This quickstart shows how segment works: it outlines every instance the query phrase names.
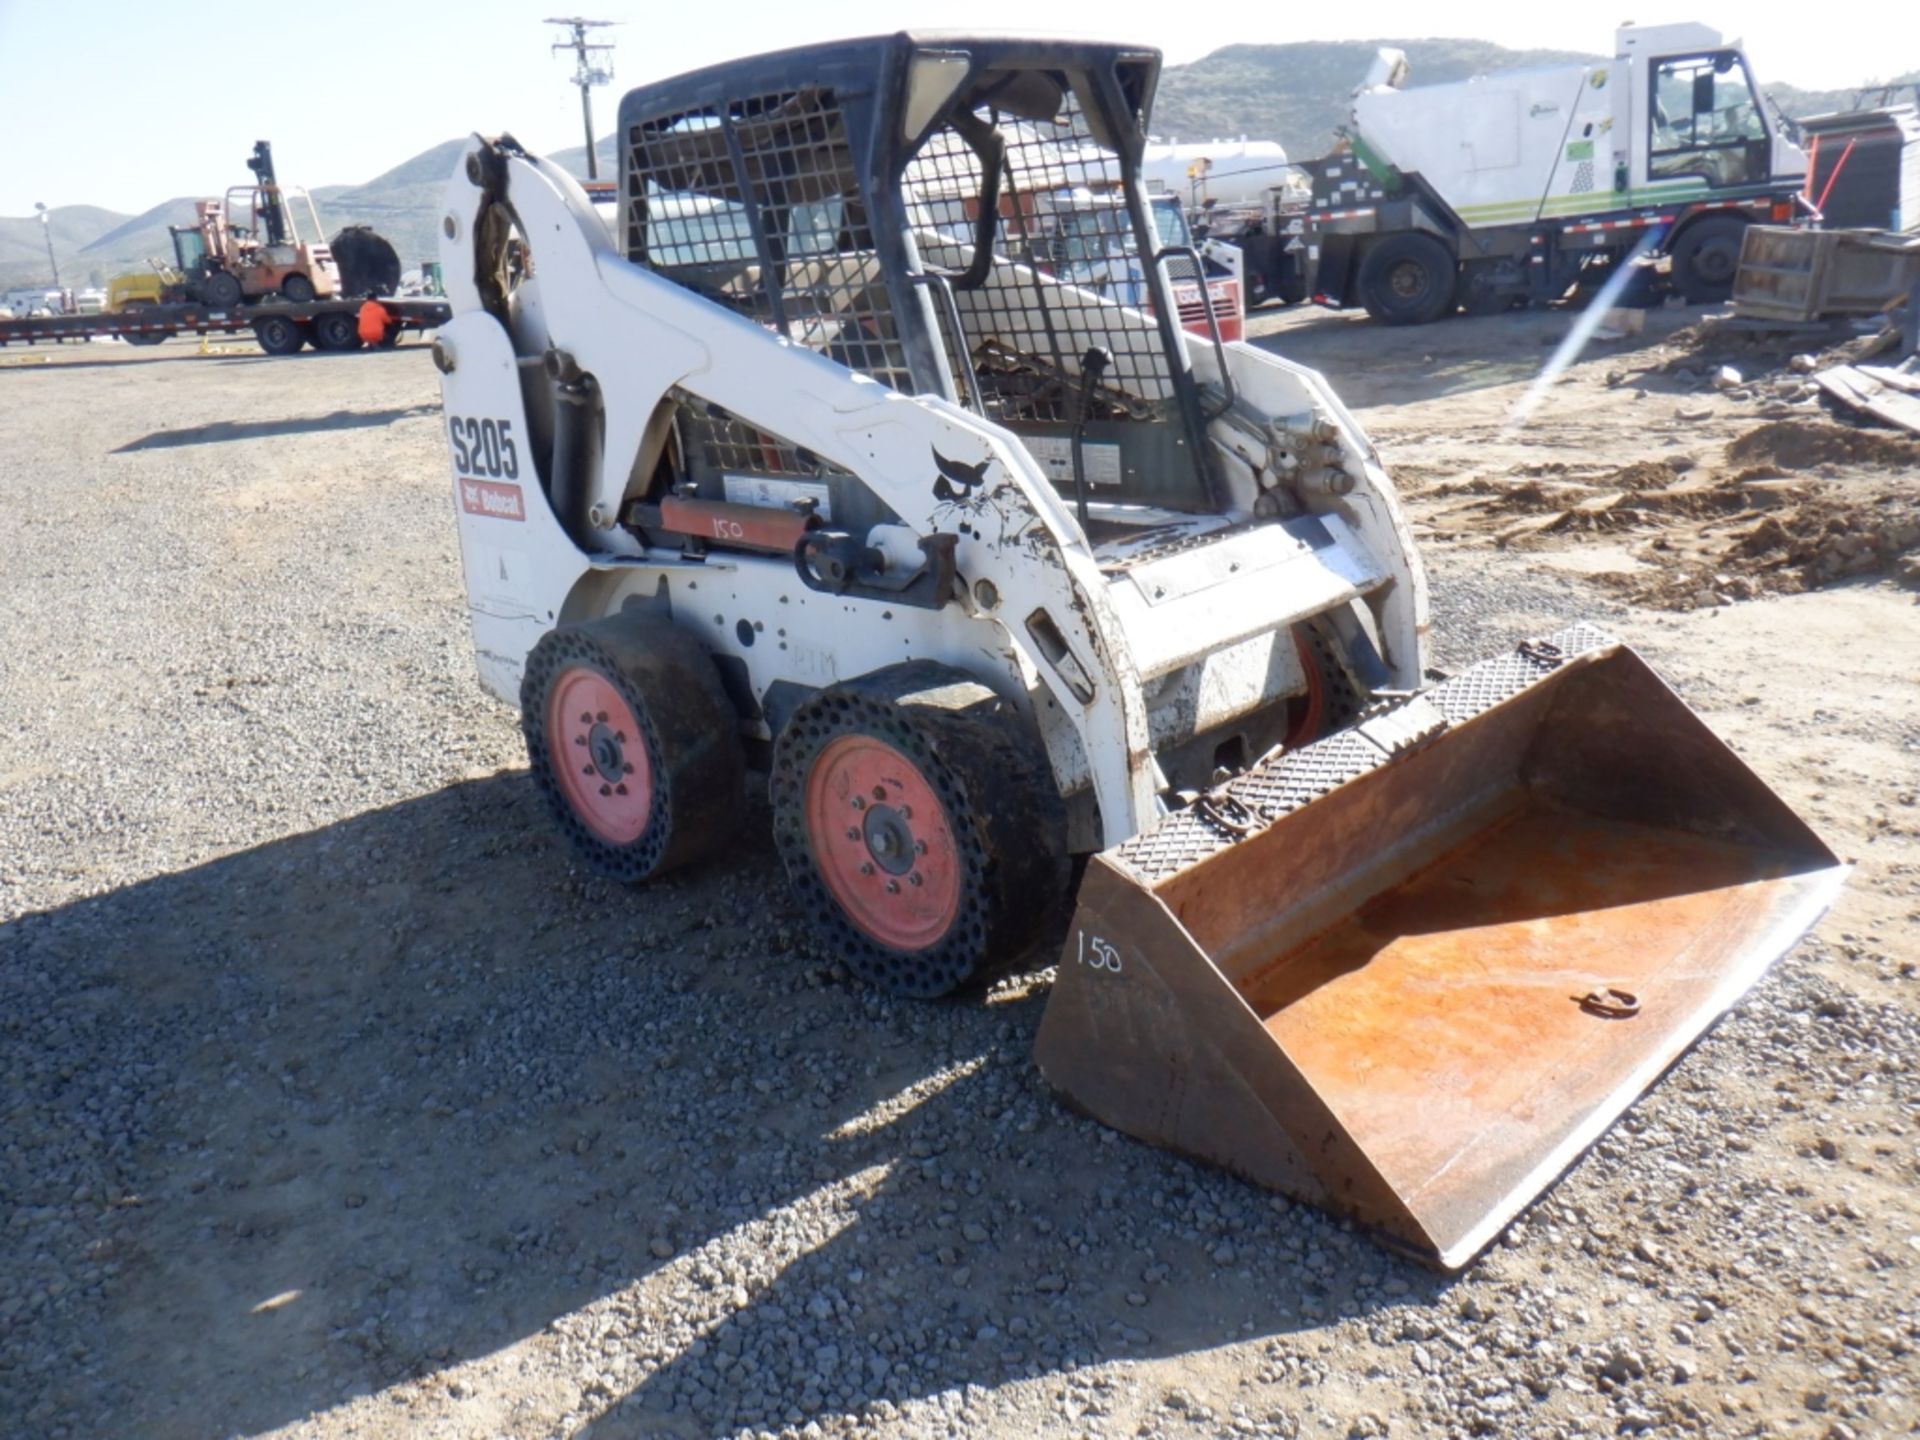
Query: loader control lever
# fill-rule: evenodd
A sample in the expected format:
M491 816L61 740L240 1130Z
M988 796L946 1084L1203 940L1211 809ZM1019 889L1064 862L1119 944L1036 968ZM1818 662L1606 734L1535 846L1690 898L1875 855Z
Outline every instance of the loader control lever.
M1089 518L1083 447L1085 428L1091 413L1093 392L1101 377L1111 364L1111 355L1106 349L1096 346L1088 349L1081 358L1081 379L1076 399L1075 415L1071 437L1071 462L1075 491L1076 512L1083 533L1089 530Z

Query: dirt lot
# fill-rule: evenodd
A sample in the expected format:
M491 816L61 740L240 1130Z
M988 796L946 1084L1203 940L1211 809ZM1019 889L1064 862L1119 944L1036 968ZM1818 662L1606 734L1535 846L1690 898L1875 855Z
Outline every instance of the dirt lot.
M805 955L769 842L754 828L726 863L629 893L570 870L529 788L515 720L473 685L431 368L422 352L274 360L92 345L0 372L0 728L0 1435L29 1437L822 1435L1891 1435L1920 1429L1920 1085L1920 606L1901 580L1920 477L1911 448L1840 428L1800 397L1790 358L1689 331L1699 316L1655 311L1638 340L1597 345L1517 432L1504 419L1569 322L1529 312L1397 333L1317 311L1259 319L1269 344L1328 371L1405 483L1431 566L1444 665L1585 614L1633 640L1858 869L1836 912L1468 1274L1439 1279L1318 1214L1108 1133L1055 1104L1028 1058L1048 975L951 1004L896 1003L855 989L827 958ZM1731 392L1704 378L1720 363L1747 365Z

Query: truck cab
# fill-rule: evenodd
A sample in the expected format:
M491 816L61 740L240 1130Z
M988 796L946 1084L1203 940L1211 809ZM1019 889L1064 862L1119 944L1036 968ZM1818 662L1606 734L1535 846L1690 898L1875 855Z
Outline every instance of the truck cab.
M1801 185L1806 169L1804 153L1770 120L1745 54L1708 25L1621 26L1612 63L1528 67L1454 83L1403 89L1404 63L1386 68L1389 78L1355 94L1354 151L1371 170L1412 177L1470 229L1595 213L1625 205L1709 198L1708 191L1730 196Z
M1621 27L1614 66L1618 94L1625 97L1629 124L1618 126L1613 148L1616 172L1625 165L1633 188L1661 186L1678 181L1724 190L1764 184L1777 177L1804 178L1807 157L1770 117L1746 56L1737 44L1725 44L1717 31L1702 25Z

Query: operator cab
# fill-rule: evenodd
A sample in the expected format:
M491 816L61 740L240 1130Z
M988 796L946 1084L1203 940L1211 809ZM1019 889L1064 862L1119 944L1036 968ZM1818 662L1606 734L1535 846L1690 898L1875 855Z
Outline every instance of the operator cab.
M1153 51L1103 44L901 34L769 54L631 91L620 106L622 241L627 258L882 384L964 405L1018 435L1063 493L1073 490L1072 443L1079 429L1086 482L1101 511L1219 512L1204 436L1207 416L1190 368L1168 282L1199 271L1187 237L1163 234L1140 180L1141 157L1159 60ZM737 420L682 409L679 438L698 491L727 476L700 474L754 448L788 461L776 437L743 436Z
M1629 147L1633 156L1632 187L1652 183L1664 198L1678 190L1673 181L1690 180L1708 189L1738 192L1779 184L1805 174L1806 157L1769 108L1742 48L1708 25L1685 23L1621 26L1616 34L1615 93L1632 96L1631 107L1621 104L1613 114L1619 159ZM1615 188L1629 188L1623 172Z
M1771 142L1760 96L1743 55L1733 49L1651 59L1649 176L1655 178L1698 176L1714 187L1745 186L1770 179Z
M184 275L199 275L207 261L208 249L204 234L199 227L171 226L170 230L178 269Z

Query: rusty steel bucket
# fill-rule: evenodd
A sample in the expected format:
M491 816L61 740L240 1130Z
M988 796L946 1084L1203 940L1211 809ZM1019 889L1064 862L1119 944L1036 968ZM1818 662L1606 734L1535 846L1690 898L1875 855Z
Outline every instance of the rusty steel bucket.
M1073 1103L1104 1123L1365 1223L1434 1265L1464 1266L1812 926L1838 892L1846 867L1630 649L1583 625L1483 663L1342 733L1268 762L1091 862L1036 1048L1041 1071Z

